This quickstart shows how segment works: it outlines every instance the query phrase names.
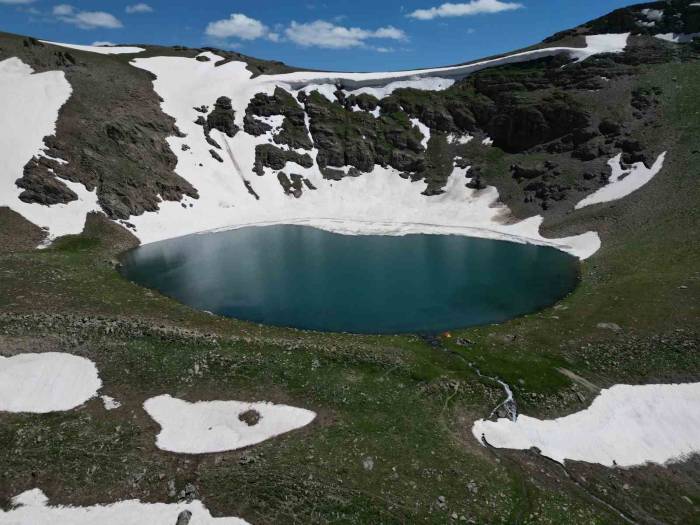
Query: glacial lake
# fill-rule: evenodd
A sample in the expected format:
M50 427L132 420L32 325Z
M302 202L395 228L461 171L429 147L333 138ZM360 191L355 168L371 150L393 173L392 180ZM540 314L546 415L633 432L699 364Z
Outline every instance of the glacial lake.
M188 236L142 246L123 255L120 271L127 279L176 299L197 309L252 322L310 330L370 334L409 333L435 333L458 328L500 322L547 307L562 298L576 287L579 277L578 259L553 248L452 235L346 236L304 226L281 225L248 228Z

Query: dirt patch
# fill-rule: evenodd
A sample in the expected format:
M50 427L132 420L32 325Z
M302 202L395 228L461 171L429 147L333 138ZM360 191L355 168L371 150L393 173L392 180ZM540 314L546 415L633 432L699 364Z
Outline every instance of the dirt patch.
M67 351L65 345L61 342L59 338L49 336L45 337L17 337L4 335L0 335L0 355L5 356L10 356L27 353L63 352Z
M239 414L238 419L243 422L244 422L249 426L254 426L258 424L261 418L260 412L251 409Z
M33 224L27 220L18 213L6 207L0 207L0 253L9 253L34 249L46 238L47 233L39 227Z

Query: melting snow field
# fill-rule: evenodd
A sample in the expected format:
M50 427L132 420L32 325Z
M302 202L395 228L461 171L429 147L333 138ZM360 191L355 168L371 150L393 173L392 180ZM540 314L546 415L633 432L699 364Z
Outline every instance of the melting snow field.
M609 466L627 467L652 463L662 464L682 459L691 454L700 452L700 383L659 385L619 385L603 390L588 409L555 420L542 420L520 415L515 422L505 418L495 421L479 420L473 425L472 433L480 441L484 437L491 447L525 450L535 447L545 456L563 464L565 460L581 461Z
M189 525L250 525L240 518L214 518L199 500L189 503L167 504L158 503L154 504L142 503L137 500L129 500L103 506L99 505L88 507L49 506L47 498L41 490L35 489L21 494L12 499L13 508L7 511L0 510L0 525L169 525L176 525L180 513L189 510L192 514Z
M624 169L621 164L621 153L612 159L608 163L612 170L608 184L598 190L576 204L575 208L580 209L590 205L614 201L620 199L629 195L642 187L652 180L662 169L665 159L666 153L664 152L657 159L652 167L648 169L642 162L632 165L629 169Z
M8 358L0 356L0 411L13 412L45 413L70 410L82 404L96 395L102 384L95 364L88 359L64 353L42 353L38 354L20 354Z
M156 443L158 448L171 452L187 454L202 454L234 450L257 444L271 438L305 426L312 422L316 416L314 412L294 407L263 402L250 403L235 401L213 401L192 403L165 395L149 399L144 404L144 409L162 428ZM247 422L245 415L256 412L259 419Z

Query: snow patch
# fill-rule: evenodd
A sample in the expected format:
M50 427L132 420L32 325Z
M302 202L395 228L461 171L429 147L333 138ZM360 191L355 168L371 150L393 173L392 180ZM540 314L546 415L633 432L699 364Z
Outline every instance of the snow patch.
M95 363L85 358L63 353L39 353L35 354L20 354L8 358L0 356L0 411L20 413L44 413L70 410L82 404L96 395L102 385Z
M475 138L469 134L461 134L449 133L446 138L448 143L451 144L463 145L467 144Z
M579 61L583 61L590 57L598 54L611 53L622 53L626 48L630 33L622 33L620 34L612 34L594 35L586 36L586 48L572 50L570 54Z
M575 209L579 209L596 204L614 201L625 197L638 190L652 180L661 170L665 160L666 152L663 152L657 159L651 168L647 168L642 162L636 163L629 168L623 168L621 160L622 154L619 154L608 162L613 171L607 184L576 204Z
M314 412L294 407L263 402L250 403L237 401L213 401L192 403L165 395L149 399L144 404L144 409L162 428L156 443L159 449L177 453L190 454L202 454L234 450L257 444L268 439L305 426L312 422L316 416ZM244 421L246 413L258 415L250 422Z
M652 22L659 22L663 20L664 16L664 11L662 10L653 9L645 8L641 12L646 18L648 20Z
M102 401L105 409L108 411L114 410L121 407L121 403L115 399L111 397L106 395L102 395L101 398Z
M334 102L338 99L335 95L336 91L338 91L338 87L334 84L323 83L325 84L309 84L300 89L296 91L292 90L295 97L299 92L303 92L308 95L315 91L316 91L330 101Z
M42 40L41 42L52 45L83 51L101 54L136 54L145 51L144 48L129 46L110 46L82 45L62 43Z
M688 34L676 33L666 33L662 34L658 34L654 35L655 38L663 40L668 42L675 43L690 43L696 38L700 38L700 33L692 33Z
M189 510L192 514L190 525L251 525L239 518L214 518L201 501L171 504L158 503L154 504L144 503L137 500L127 500L108 505L98 505L87 507L49 506L47 496L39 489L33 489L17 496L12 500L13 508L7 511L0 510L0 525L98 525L175 525L181 512Z
M480 441L484 438L489 445L498 448L525 450L536 447L546 456L562 464L566 460L581 461L609 466L629 467L649 463L663 464L682 460L692 454L700 452L700 383L659 385L617 385L602 391L589 408L571 415L552 420L543 420L521 415L514 421L503 419L495 421L480 420L473 423L472 434Z
M422 146L427 150L429 141L431 137L431 131L429 127L421 122L418 118L413 118L409 120L413 126L417 127L423 136L423 138L421 141Z

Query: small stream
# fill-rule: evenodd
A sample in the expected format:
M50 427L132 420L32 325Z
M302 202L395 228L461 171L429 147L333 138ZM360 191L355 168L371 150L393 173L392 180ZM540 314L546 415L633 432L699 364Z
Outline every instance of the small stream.
M518 413L517 410L517 404L511 389L508 384L496 377L489 376L482 374L480 370L472 363L467 363L477 374L480 378L484 378L497 383L503 388L506 398L492 410L489 416L489 420L495 417L503 417L499 412L504 411L507 418L514 422L517 420Z
M468 361L459 353L443 346L437 337L431 336L424 336L424 339L432 346L438 348L455 356L462 360L466 365L476 373L479 378L483 378L498 384L502 387L506 398L494 408L489 415L489 419L496 417L505 417L514 422L517 420L518 415L517 404L512 391L509 385L497 377L490 376L483 374L479 368L472 362Z

